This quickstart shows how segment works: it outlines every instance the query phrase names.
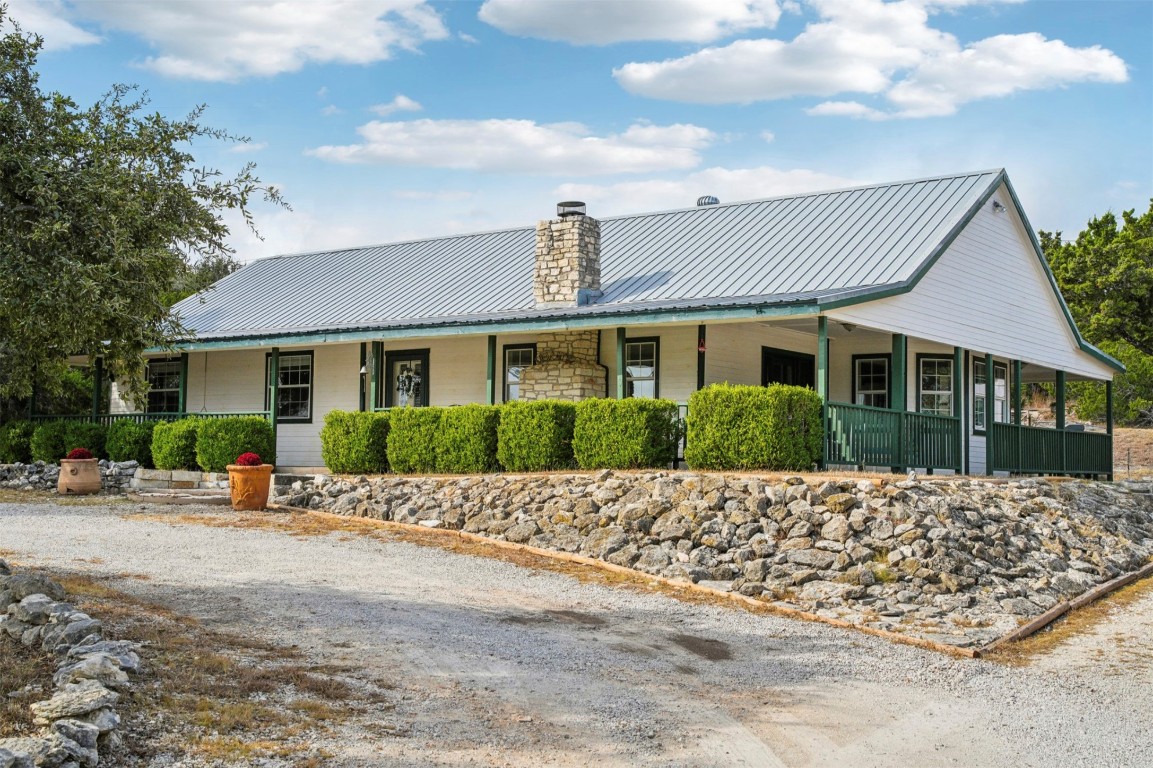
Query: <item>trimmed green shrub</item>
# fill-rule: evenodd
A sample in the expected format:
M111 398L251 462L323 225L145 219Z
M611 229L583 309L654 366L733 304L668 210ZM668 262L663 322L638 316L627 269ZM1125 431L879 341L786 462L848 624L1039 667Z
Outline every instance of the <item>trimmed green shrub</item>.
M322 460L329 471L339 474L378 474L388 471L387 439L389 431L388 413L356 412L334 410L325 415L324 425L320 433Z
M31 438L37 424L28 420L20 420L10 422L0 427L0 463L28 463L32 461Z
M502 406L498 435L497 457L501 465L509 471L539 471L571 468L574 464L572 442L576 411L576 403L556 400L540 400L527 402L512 402Z
M594 398L577 403L572 445L574 457L582 469L627 469L664 467L675 461L679 429L679 416L677 404L672 400L642 398L610 399Z
M68 421L64 431L65 446L62 457L75 448L85 448L92 452L95 458L107 458L105 448L107 429L104 425L96 423Z
M813 390L803 387L773 384L766 387L717 384L693 393L689 401L685 453L685 461L695 469L756 469L801 471L810 469L820 457L823 437L820 397Z
M108 458L114 462L135 461L142 467L152 468L152 441L155 422L150 421L138 422L128 419L119 419L110 424L107 431L106 448Z
M195 452L198 466L206 472L224 472L229 464L233 464L240 454L250 452L257 454L268 464L275 464L275 449L272 425L268 420L258 416L203 419L198 430Z
M436 449L437 471L445 473L478 473L496 471L499 467L497 456L497 434L501 416L499 407L474 404L445 408L440 421Z
M203 421L195 418L185 418L170 422L164 421L155 422L151 446L153 464L157 469L168 470L197 470L197 448L198 430Z
M406 407L393 409L389 413L389 432L387 438L388 463L394 472L405 474L414 473L430 473L437 470L437 445L441 419L445 409L438 407Z
M39 424L33 432L30 441L31 456L34 461L42 461L48 463L57 463L67 454L66 443L66 437L67 421L46 421Z

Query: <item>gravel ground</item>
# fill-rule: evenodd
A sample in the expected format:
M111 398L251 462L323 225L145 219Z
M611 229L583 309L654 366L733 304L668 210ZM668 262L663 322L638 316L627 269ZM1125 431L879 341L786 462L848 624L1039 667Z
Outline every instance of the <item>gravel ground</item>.
M0 504L0 551L20 563L117 578L114 586L219 627L300 646L317 662L352 663L399 684L397 709L379 714L379 721L402 734L385 738L347 732L330 765L653 766L1153 766L1153 593L1027 668L957 660L826 626L759 615L728 607L692 606L661 595L584 584L563 575L407 544L346 535L299 538L272 531L176 524L179 513L227 514L216 508ZM125 516L134 510L173 517L171 522Z

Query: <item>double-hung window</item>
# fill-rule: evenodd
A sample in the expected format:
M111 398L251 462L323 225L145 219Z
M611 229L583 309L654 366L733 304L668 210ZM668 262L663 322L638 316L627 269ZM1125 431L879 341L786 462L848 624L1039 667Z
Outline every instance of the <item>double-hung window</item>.
M147 379L149 386L146 409L146 413L175 413L179 411L179 407L181 368L181 361L177 360L150 360L147 365Z
M503 402L511 402L519 399L521 383L525 368L535 364L536 344L526 344L524 345L504 345L504 379Z
M973 363L973 431L982 432L986 429L986 398L989 393L988 378L984 359L975 359ZM993 384L991 393L993 398L993 414L994 422L1006 424L1009 420L1008 369L1006 364L993 362Z
M658 398L659 339L655 337L626 340L625 347L625 397L633 397Z
M310 422L312 418L313 353L309 351L289 353L279 355L279 368L277 401L273 408L278 422ZM271 397L271 355L266 361L266 408Z
M922 413L946 416L953 416L953 357L918 356L918 410Z
M890 357L885 354L875 356L853 356L854 386L854 404L882 408L889 408L889 377Z

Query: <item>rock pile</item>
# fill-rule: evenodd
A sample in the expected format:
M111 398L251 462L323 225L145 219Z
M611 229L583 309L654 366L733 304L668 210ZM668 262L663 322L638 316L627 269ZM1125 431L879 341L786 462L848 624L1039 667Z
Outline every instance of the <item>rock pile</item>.
M0 465L0 486L21 490L56 490L60 469L58 465L39 461L26 464L20 463ZM126 492L139 466L136 461L114 462L101 459L99 463L104 493L121 494Z
M778 480L691 473L603 473L592 475L493 476L457 478L302 478L274 489L276 503L343 514L455 529L559 551L577 553L647 573L697 582L830 617L964 647L988 643L1026 619L1095 585L1142 566L1153 556L1153 499L1148 485L1074 481L941 479L878 484L871 480L804 481L800 476Z
M55 693L48 699L31 705L34 721L43 728L36 736L0 739L0 768L89 768L98 764L100 753L116 749L120 717L113 708L129 679L127 673L138 671L140 662L135 643L103 640L101 623L64 602L64 590L58 583L34 574L12 574L6 563L0 560L0 621L0 631L26 645L54 653L58 661L53 681Z

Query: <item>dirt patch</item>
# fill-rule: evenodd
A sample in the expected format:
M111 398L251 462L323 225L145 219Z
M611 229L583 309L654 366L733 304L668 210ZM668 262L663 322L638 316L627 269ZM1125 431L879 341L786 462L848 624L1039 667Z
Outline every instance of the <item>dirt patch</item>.
M733 656L731 649L727 643L715 639L705 638L684 634L677 634L670 637L671 641L680 647L704 659L712 661L730 660Z
M1119 479L1153 475L1153 428L1115 428L1113 440L1115 477Z

